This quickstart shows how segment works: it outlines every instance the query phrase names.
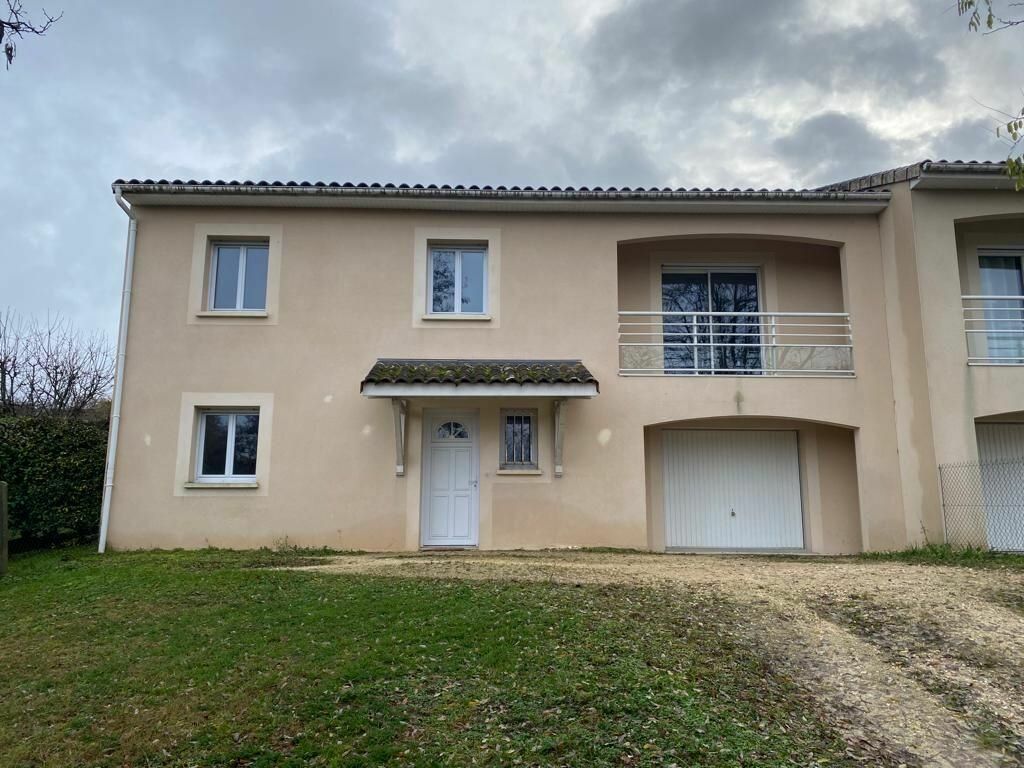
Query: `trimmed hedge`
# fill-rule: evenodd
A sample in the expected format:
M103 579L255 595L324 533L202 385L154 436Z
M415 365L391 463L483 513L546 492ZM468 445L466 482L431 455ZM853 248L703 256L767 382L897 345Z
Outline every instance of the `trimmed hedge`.
M107 438L107 424L100 422L38 416L0 417L0 478L9 484L9 521L12 549L26 549L72 542L95 536L98 532Z

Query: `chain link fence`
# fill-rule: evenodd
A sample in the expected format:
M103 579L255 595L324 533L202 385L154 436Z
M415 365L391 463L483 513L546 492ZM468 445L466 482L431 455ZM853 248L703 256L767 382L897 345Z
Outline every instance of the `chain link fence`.
M1024 552L1024 458L1007 460L944 464L939 467L940 473L946 542L955 547L980 547L997 551Z

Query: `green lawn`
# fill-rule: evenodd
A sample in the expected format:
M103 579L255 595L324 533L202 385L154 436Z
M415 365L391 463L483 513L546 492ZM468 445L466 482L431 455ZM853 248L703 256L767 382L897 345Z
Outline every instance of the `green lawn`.
M17 557L0 583L0 766L145 766L456 765L771 765L852 764L843 744L802 694L731 637L734 609L710 595L613 587L352 576L270 570L264 566L294 562L296 555L221 552L94 555L82 549Z

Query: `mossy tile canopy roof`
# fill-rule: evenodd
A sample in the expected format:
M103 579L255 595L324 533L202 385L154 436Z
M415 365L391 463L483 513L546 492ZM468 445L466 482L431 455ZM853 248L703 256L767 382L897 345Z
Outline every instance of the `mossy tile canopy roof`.
M597 385L597 380L580 360L519 360L497 359L459 359L447 360L425 359L378 359L365 377L362 384L544 384L567 384L590 383Z

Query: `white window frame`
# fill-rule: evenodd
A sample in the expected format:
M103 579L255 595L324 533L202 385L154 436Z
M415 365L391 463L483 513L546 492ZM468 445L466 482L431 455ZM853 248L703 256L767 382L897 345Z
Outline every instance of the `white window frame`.
M212 484L223 483L249 483L254 482L257 476L255 472L248 475L237 475L233 471L236 417L240 415L255 415L260 416L260 408L206 408L198 409L198 422L195 449L195 482ZM206 417L220 415L229 416L225 463L225 474L202 474L202 463L205 440ZM260 447L259 440L259 429L257 429L257 463L259 458Z
M455 315L476 316L486 315L488 311L489 285L489 254L487 245L464 245L437 243L431 243L428 250L427 267L427 299L426 314L436 316L451 316ZM455 266L453 310L449 312L433 310L434 283L433 276L434 271L433 267L435 255L438 251L455 252ZM462 311L462 261L464 253L479 253L483 255L482 294L482 307L480 311Z
M971 329L984 329L984 333L975 334L969 331L967 334L968 352L969 357L982 353L986 358L980 364L1018 366L1022 365L1020 356L1007 354L1013 351L1013 346L1020 350L1020 340L1017 334L1002 336L1001 331L1017 330L1006 326L1021 323L1023 313L1009 313L1005 311L1011 309L1018 310L1017 306L1008 306L1006 300L992 302L987 300L977 308L980 312L969 313L977 316L977 320L983 320L983 325L975 321L968 324ZM975 250L975 259L977 271L977 293L984 296L982 257L1016 258L1018 275L1024 280L1024 245L1012 245L978 246ZM976 353L971 351L972 335L978 335L980 351ZM1003 340L1011 342L1009 351L1004 348ZM996 347L993 355L992 346Z
M684 265L667 263L662 265L661 274L706 274L709 288L709 300L711 273L742 273L747 274L752 273L756 275L757 283L758 312L765 312L764 283L762 267L757 265L739 264ZM659 277L659 307L661 299L661 281Z
M538 441L539 421L537 409L500 409L499 470L539 470ZM507 420L511 416L529 417L530 421L531 451L531 459L530 463L509 461L506 452L506 443L505 436Z
M269 252L270 246L267 242L250 241L246 242L216 241L211 243L210 266L208 282L207 310L211 312L219 312L238 313L242 312L265 313L267 310L270 274ZM265 285L263 306L256 308L244 308L244 293L246 266L246 252L249 247L268 249L268 272ZM239 264L236 289L235 302L234 307L215 307L218 251L222 247L236 247L240 249Z
M663 309L663 275L668 274L700 274L705 276L708 289L709 311L713 311L711 307L711 278L713 274L727 273L754 274L756 278L757 298L757 313L767 312L764 291L764 279L762 267L758 265L742 264L698 264L690 265L663 263L661 269L661 276L659 276L659 285L658 308ZM693 367L694 374L722 376L730 373L725 370L714 370L715 347L708 347L710 351L710 368ZM767 346L764 341L765 334L760 326L758 333L762 341L760 349L761 369L765 367L765 356ZM731 369L740 371L752 369ZM736 315L746 314L737 312ZM666 335L662 329L662 336Z

